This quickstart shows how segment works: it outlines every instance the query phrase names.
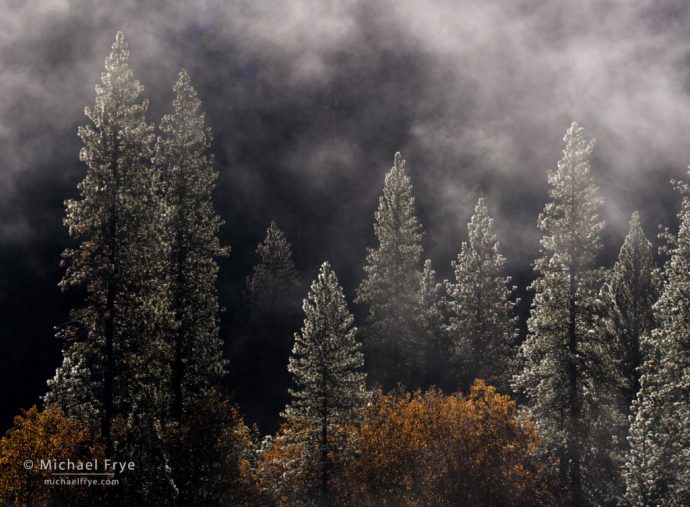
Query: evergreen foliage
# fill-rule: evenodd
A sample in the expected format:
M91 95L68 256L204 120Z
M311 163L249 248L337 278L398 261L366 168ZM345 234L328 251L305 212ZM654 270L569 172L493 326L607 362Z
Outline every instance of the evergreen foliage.
M420 265L424 232L416 213L412 185L400 152L386 177L375 216L376 247L369 250L355 301L367 306L363 337L371 381L384 389L438 385L449 390L470 388L467 396L440 391L366 391L365 355L343 289L329 263L324 262L303 303L304 321L297 334L299 279L289 241L273 221L256 251L261 259L247 279L247 317L233 346L238 353L232 379L245 414L268 428L283 407L284 426L261 444L222 388L227 366L219 333L218 260L230 252L218 238L223 223L211 199L218 176L211 151L212 135L187 71L180 71L171 112L162 117L158 139L146 118L148 103L129 65L129 50L122 33L118 33L98 84L94 106L85 110L89 123L78 130L85 173L76 199L66 201L65 225L76 246L63 251L61 290L75 290L81 301L56 333L63 343L63 359L44 398L47 408L24 411L0 442L0 501L20 505L186 505L319 504L613 505L619 502L638 507L690 505L690 183L678 183L682 198L677 236L667 234L669 256L663 272L655 268L652 250L636 211L612 271L596 268L604 224L599 217L603 201L592 179L590 161L594 144L574 122L565 133L562 158L548 175L549 199L537 222L542 234L527 335L515 358L517 320L510 278L485 200L479 199L453 268L454 280L438 283L430 259ZM134 461L117 487L64 491L49 487L47 470L24 465L23 460L66 459ZM627 448L623 439L626 415L632 403ZM513 387L525 409L502 393Z
M381 383L384 388L391 388L397 381L409 386L414 385L415 351L427 344L420 344L414 332L414 316L420 277L419 265L422 252L422 227L416 215L412 185L400 153L395 153L393 168L386 175L383 190L375 216L374 230L378 241L378 248L369 249L364 269L367 277L360 284L355 302L368 305L369 312L364 330L365 345L368 359L370 376L374 382Z
M639 369L642 363L641 341L645 335L649 335L654 325L652 307L658 296L658 290L651 243L646 238L642 229L638 212L634 212L631 218L628 232L619 253L617 261L612 271L610 284L614 303L614 321L617 335L621 341L625 352L625 360L623 366L623 374L629 385L626 398L627 406L631 404L640 387L639 379L640 375Z
M293 342L293 334L299 327L300 296L298 292L300 285L297 271L294 264L292 248L285 235L275 222L271 222L267 229L265 239L255 248L260 260L254 267L252 274L247 278L248 320L240 336L233 345L233 357L235 364L231 376L239 395L238 400L249 419L258 423L263 430L272 429L277 422L276 416L285 406L289 398L287 390L290 380L287 365Z
M140 391L169 377L169 350L167 339L174 326L169 303L169 279L166 272L170 241L161 225L169 211L159 195L160 180L151 163L154 127L145 120L148 102L139 98L144 88L134 77L128 64L129 50L122 33L118 33L96 91L95 106L85 110L91 123L78 129L84 145L79 156L86 166L86 173L79 185L80 199L66 201L67 215L64 222L71 236L80 243L62 254L66 272L60 284L61 289L79 288L85 291L84 304L71 312L70 322L57 333L64 341L63 362L49 386L46 402L59 404L69 415L100 418L108 450L112 449L111 426L116 416L128 414Z
M493 221L483 198L479 198L469 225L469 242L462 245L456 261L452 262L455 278L454 282L446 282L447 301L449 320L446 329L450 336L452 361L454 365L459 387L466 389L478 378L505 391L508 387L514 367L513 361L517 339L516 320L514 313L515 302L511 300L510 278L504 275L506 261L499 251L499 243L494 231Z
M677 183L682 195L681 209L678 215L680 223L677 237L672 240L665 268L664 284L658 301L654 306L654 316L657 326L648 340L642 340L643 364L641 368L640 390L634 403L629 440L631 448L625 464L626 498L629 504L636 506L673 506L690 504L690 394L690 186L686 183Z
M213 167L213 158L210 151L212 137L211 130L205 126L205 115L200 111L201 103L186 71L182 70L174 87L173 113L163 116L160 126L162 135L157 140L155 162L160 171L162 193L168 210L168 219L166 235L170 243L169 266L171 308L175 315L176 325L172 346L173 350L171 390L173 420L180 421L187 407L219 384L225 372L225 363L222 357L222 343L218 335L218 295L215 285L218 273L216 258L227 255L229 249L221 247L218 235L222 222L213 207L212 194L218 174Z
M449 368L447 335L442 327L445 321L443 286L436 281L436 273L430 260L425 260L417 296L416 319L415 331L420 342L426 345L416 350L416 367L413 371L416 375L415 380L417 384L426 387L434 386L445 387L449 385L448 372Z
M164 439L164 431L158 415L161 397L157 388L149 388L140 394L126 420L119 418L115 427L119 433L115 447L115 455L118 461L125 463L134 463L135 469L126 471L116 478L122 483L113 502L117 505L143 507L153 505L163 507L174 507L179 492L174 480L172 466L177 464L170 463Z
M293 377L295 388L290 390L291 400L284 412L285 419L295 429L289 437L290 446L299 450L295 463L302 468L314 470L317 484L314 485L322 502L327 505L331 492L331 483L338 454L343 452L346 434L344 428L358 421L358 410L365 397L365 375L361 370L364 366L364 357L361 351L361 345L356 338L357 329L353 325L353 317L349 312L343 291L328 262L324 262L303 306L305 318L301 331L295 334L295 341L288 368Z
M256 252L260 257L260 262L254 267L252 275L247 279L248 298L252 307L252 316L256 321L278 313L283 313L285 305L290 309L291 303L285 300L298 285L298 274L295 268L292 249L283 232L273 220L267 229L265 239L257 247Z
M603 227L598 211L603 202L591 177L589 160L594 143L586 139L582 128L573 122L564 138L565 147L557 169L548 175L550 200L539 217L538 225L544 234L541 240L541 256L535 262L536 279L531 287L535 294L531 315L528 321L529 335L521 347L523 369L514 379L516 389L523 393L548 447L555 450L559 465L559 479L567 492L567 500L570 505L599 505L613 501L617 493L620 443L615 438L623 424L622 403L620 395L622 379L617 359L621 351L612 333L607 299L602 292L604 275L593 267L600 246L599 235Z

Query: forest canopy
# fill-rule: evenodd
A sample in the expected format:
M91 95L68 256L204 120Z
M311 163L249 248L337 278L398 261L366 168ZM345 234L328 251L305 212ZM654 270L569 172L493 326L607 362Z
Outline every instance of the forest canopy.
M61 254L61 287L73 304L66 322L55 328L63 356L39 406L23 411L0 441L0 502L16 505L545 505L690 505L690 273L690 184L679 181L678 231L665 231L662 255L656 255L635 212L614 266L602 266L599 259L606 231L594 157L595 143L576 121L565 129L561 157L547 174L548 201L535 221L541 236L527 316L521 322L516 288L506 270L511 249L499 242L489 196L478 195L467 228L467 241L458 245L450 279L440 279L424 251L425 230L418 213L414 181L402 153L396 152L383 184L373 222L374 241L363 255L362 276L353 298L345 291L333 265L325 258L308 288L297 268L291 243L275 221L268 223L265 238L256 248L257 264L246 276L244 305L232 321L232 344L224 343L220 333L221 297L217 277L234 254L219 238L224 222L213 201L219 169L213 157L213 134L189 71L180 70L170 110L153 124L142 84L136 79L124 33L118 32L79 134L84 172L76 197L66 200L64 225L73 244ZM63 488L39 462L43 460L115 460L133 465L92 488Z

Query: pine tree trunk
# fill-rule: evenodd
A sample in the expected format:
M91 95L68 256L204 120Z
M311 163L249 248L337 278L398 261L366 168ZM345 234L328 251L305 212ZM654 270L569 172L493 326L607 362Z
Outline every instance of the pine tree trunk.
M182 416L182 412L183 398L182 387L184 371L183 357L183 343L185 330L182 321L182 299L181 292L183 285L183 260L185 255L182 249L182 241L181 216L178 216L177 232L176 236L177 248L176 256L175 303L175 309L178 328L176 334L175 353L172 376L173 406L173 419L180 423ZM181 215L181 196L178 196L178 205L179 215Z
M329 504L329 479L328 446L328 402L326 396L323 397L321 439L321 503L323 507L327 507ZM326 373L325 368L322 371L322 384L325 388L326 382Z
M639 367L641 366L640 335L640 266L635 257L634 271L635 275L633 283L633 312L634 320L631 341L630 345L631 349L631 362L630 367L633 382L631 396L627 399L629 406L640 388L640 376Z
M102 434L105 440L106 448L106 457L112 453L113 447L111 432L111 425L115 415L113 397L113 392L115 373L114 342L115 300L118 288L117 283L118 268L117 247L117 227L118 209L117 196L120 184L118 171L119 145L117 138L117 124L113 128L113 156L111 162L113 181L111 196L111 215L109 220L107 234L110 242L109 263L110 264L107 283L107 292L105 314L105 361L104 368Z
M582 505L582 495L580 461L579 443L578 441L581 412L580 400L578 395L576 358L577 352L576 309L576 283L575 267L571 265L569 280L569 357L568 371L570 420L568 430L567 463L569 474L569 486L572 507L578 507Z
M103 402L102 432L106 445L106 456L109 456L113 449L111 434L111 422L114 417L113 394L113 382L115 366L113 341L114 335L114 310L115 284L114 276L110 275L108 283L108 289L106 307L105 340L105 362L104 369ZM114 256L111 252L111 262Z

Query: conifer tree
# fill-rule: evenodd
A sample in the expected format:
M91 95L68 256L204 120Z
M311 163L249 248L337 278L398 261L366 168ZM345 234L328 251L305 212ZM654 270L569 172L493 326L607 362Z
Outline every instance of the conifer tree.
M454 283L446 282L446 290L448 297L449 324L445 327L450 336L452 361L455 365L460 389L467 389L477 377L503 390L507 390L513 367L517 334L514 310L515 303L511 299L510 278L504 275L505 261L499 250L499 243L494 231L493 220L489 215L484 199L480 197L468 226L469 242L462 245L456 261L452 262L455 278Z
M679 215L680 228L669 249L670 256L665 266L664 284L659 300L654 306L654 315L657 326L650 338L642 341L644 361L641 369L640 390L634 403L629 440L631 448L625 464L626 500L633 506L673 506L690 504L690 381L690 268L690 185L682 183L678 185L683 197Z
M364 331L370 375L385 388L391 387L398 381L408 385L413 384L414 352L418 345L414 330L415 309L420 277L419 265L422 252L422 227L416 215L412 185L400 153L396 153L393 166L385 178L384 187L375 216L374 230L378 241L378 248L369 249L364 268L366 275L359 288L355 302L368 305L369 313Z
M189 506L230 507L240 505L256 505L250 501L252 492L250 459L255 455L254 448L253 433L244 423L237 406L228 399L219 389L202 399L198 399L190 411L184 425L167 425L166 430L166 441L169 451L169 462L173 472L174 482L179 491L176 504L184 507Z
M655 269L651 244L644 235L638 213L634 212L631 218L628 233L619 252L618 259L612 271L610 284L615 305L614 310L614 320L617 334L624 348L625 356L623 367L623 374L629 385L626 402L629 407L639 389L639 368L642 362L641 337L650 333L653 327L653 315L652 308L657 296L656 282L654 277Z
M227 255L229 249L221 247L218 235L222 221L214 209L212 194L218 174L213 167L213 158L210 152L212 138L211 129L205 126L205 114L200 111L201 103L186 71L182 70L174 87L173 113L162 117L160 128L162 134L157 140L155 162L160 171L162 192L168 209L167 233L171 246L169 259L170 297L176 323L172 346L173 350L171 387L173 420L180 421L187 408L220 384L225 369L218 324L219 302L215 285L218 273L216 258Z
M210 411L216 410L201 400L221 400L217 395L225 372L225 361L222 357L222 342L219 336L219 307L216 283L218 272L217 258L227 255L228 249L221 246L218 236L222 221L213 207L212 194L218 174L213 167L213 158L210 152L212 137L211 129L205 126L205 115L201 110L201 103L186 71L182 70L174 87L173 113L162 116L160 127L161 134L157 140L154 162L161 176L161 192L167 207L166 233L170 242L167 274L170 281L170 300L176 326L170 340L171 356L170 367L171 375L163 384L170 400L170 427L167 451L180 458L179 448L182 444L174 440L183 438L193 417L201 410ZM198 495L198 490L208 484L222 483L225 479L211 472L204 475L198 470L192 470L192 459L177 459L172 470L172 476L179 489L178 504L183 504ZM223 449L218 446L215 453L205 452L209 468L221 469L227 458ZM191 455L201 452L192 441L185 450ZM194 483L187 480L192 474L198 479ZM151 439L155 432L150 429L148 434Z
M417 384L424 388L434 385L445 388L447 383L446 373L448 369L448 363L447 359L448 345L443 326L444 321L442 285L436 282L436 273L432 266L431 259L424 262L417 298L416 323L415 331L419 340L425 346L418 348L416 360L418 366L414 372L419 380Z
M272 221L267 229L265 238L257 247L256 252L261 259L247 279L248 324L245 334L235 345L233 355L236 366L232 371L233 383L240 394L239 402L250 419L257 422L266 430L276 423L275 417L288 401L287 387L289 383L289 374L286 367L292 346L294 333L299 327L299 315L300 303L298 274L295 268L291 246L283 231Z
M525 367L514 379L516 388L522 392L546 442L556 453L559 463L559 477L566 492L568 505L600 505L612 501L616 492L609 490L621 482L616 476L618 444L614 439L623 422L620 407L621 374L616 359L618 351L611 327L606 299L602 294L603 272L593 269L596 255L600 247L599 234L603 227L598 211L603 202L591 177L589 160L594 142L585 138L581 127L574 122L564 136L565 147L557 169L548 175L550 201L539 216L538 226L544 233L541 242L541 257L535 261L536 278L531 288L535 293L531 316L528 321L529 334L520 351Z
M57 333L64 341L63 362L49 386L46 402L59 404L71 415L99 417L109 453L112 448L111 425L117 415L126 416L140 391L169 377L166 337L173 326L169 305L166 266L168 243L159 219L168 213L158 194L159 178L151 163L152 154L153 126L144 119L149 102L140 99L144 87L134 78L128 63L129 53L123 34L118 33L96 89L95 106L85 110L90 124L79 128L79 135L84 144L79 157L86 166L86 174L79 185L80 199L66 201L67 215L64 222L71 236L80 242L78 246L62 253L66 272L59 286L64 290L75 287L85 290L84 304L72 311L70 322Z
M125 471L122 480L122 491L118 493L117 505L142 506L153 505L162 507L175 506L175 499L178 495L164 440L158 407L161 403L161 389L154 386L146 386L135 401L126 421L122 421L121 434L118 439L115 449L118 460L124 463L133 462L136 469Z
M668 441L663 422L667 419L658 410L666 403L658 398L664 387L658 384L661 380L659 373L662 355L660 349L654 343L654 338L642 335L641 348L644 352L644 360L641 367L640 386L631 408L629 433L627 439L629 445L622 474L625 480L625 493L622 504L637 507L648 507L664 505L677 505L669 501L670 494L666 485L672 481L677 472L670 469L672 449L666 447ZM656 335L656 329L652 336Z
M353 317L348 309L343 291L329 263L324 262L303 306L305 317L301 331L295 334L295 341L288 368L293 377L295 388L290 390L291 400L283 414L293 431L290 437L290 445L298 448L300 458L296 464L304 470L313 470L318 482L318 496L324 505L329 505L331 483L338 454L343 450L345 434L344 429L358 420L358 409L365 395L365 374L361 371L365 361L356 337L357 328L353 326Z
M291 307L291 301L286 301L286 297L294 296L293 291L298 287L298 276L294 263L292 249L283 232L273 220L267 229L264 241L257 246L256 252L262 260L254 267L252 275L247 279L248 298L252 307L252 315L254 319L263 319L268 316L284 312L284 306Z

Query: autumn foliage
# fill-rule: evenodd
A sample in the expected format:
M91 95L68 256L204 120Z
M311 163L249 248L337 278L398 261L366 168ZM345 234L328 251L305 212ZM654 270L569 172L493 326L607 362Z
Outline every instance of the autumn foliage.
M349 438L338 473L334 476L333 487L337 492L337 503L343 505L409 506L426 505L498 506L505 505L551 505L558 503L546 479L545 466L537 457L541 442L533 424L519 415L514 401L479 380L472 386L468 396L457 393L447 395L435 388L425 392L407 392L402 389L389 393L375 392L363 412L365 422L361 426L348 428ZM260 457L259 472L260 488L278 505L302 505L308 502L309 481L314 479L307 466L294 467L308 458L290 443L291 427L285 426L271 442Z
M317 498L318 472L316 468L319 458L317 453L303 445L298 445L298 435L305 430L296 424L290 425L285 423L274 437L267 437L262 444L258 454L257 483L263 499L266 504L284 506L308 502Z
M445 395L440 390L432 389L424 393L395 392L391 394L376 393L367 411L367 422L355 431L356 458L349 463L344 472L344 495L348 504L367 505L461 505L465 506L536 505L552 502L545 483L542 469L533 456L540 443L532 422L519 418L515 402L481 381L476 381L467 397L460 394Z
M102 443L95 435L93 428L75 419L69 418L57 406L50 406L41 412L34 406L14 418L14 425L0 440L0 505L29 506L80 505L97 504L101 489L96 487L90 488L74 486L57 486L43 483L50 477L50 470L40 470L40 459L54 459L58 461L90 461L94 459L103 460L104 450ZM33 467L27 469L27 463L27 459L33 461Z

